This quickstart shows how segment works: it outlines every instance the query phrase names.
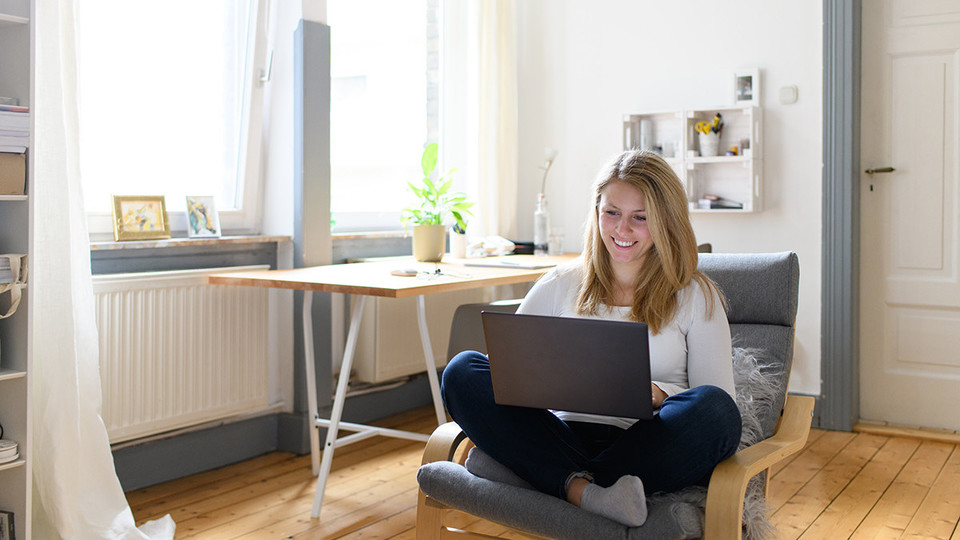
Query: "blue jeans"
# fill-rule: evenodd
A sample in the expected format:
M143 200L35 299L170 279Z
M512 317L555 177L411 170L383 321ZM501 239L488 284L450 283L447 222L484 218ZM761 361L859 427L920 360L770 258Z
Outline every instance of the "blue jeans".
M626 430L612 426L562 421L548 410L499 405L494 400L487 356L474 351L465 351L454 357L443 371L441 390L448 412L475 444L492 458L509 468L542 492L565 498L565 482L572 472L589 472L600 487L608 487L625 475L635 475L641 479L647 494L663 491L673 491L696 484L706 484L715 465L735 453L741 435L742 421L734 400L723 390L713 386L701 386L667 398L656 416L650 420L641 420Z

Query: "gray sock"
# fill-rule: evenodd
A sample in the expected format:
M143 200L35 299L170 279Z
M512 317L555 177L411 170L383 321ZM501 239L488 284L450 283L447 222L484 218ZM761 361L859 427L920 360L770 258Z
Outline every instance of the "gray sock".
M531 485L505 466L496 461L477 447L474 447L469 450L468 456L464 464L468 471L477 476L496 482L504 483L518 487L529 489L534 489Z
M592 483L585 487L581 499L581 508L600 515L625 525L633 527L642 525L646 520L648 512L642 482L639 477L627 475L622 477L613 485L607 488L603 488Z

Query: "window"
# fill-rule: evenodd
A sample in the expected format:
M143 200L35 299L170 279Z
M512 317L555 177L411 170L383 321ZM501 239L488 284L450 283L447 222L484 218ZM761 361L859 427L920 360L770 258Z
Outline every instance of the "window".
M264 57L265 35L257 30L259 0L162 0L152 1L106 0L78 0L78 67L80 162L85 199L92 233L110 232L110 195L164 194L174 228L184 229L185 195L214 195L224 229L252 232L258 216L260 86L253 59Z
M406 184L421 178L420 158L425 142L439 140L439 80L440 44L437 0L327 0L327 16L331 29L331 206L336 232L399 229L400 210L412 199Z

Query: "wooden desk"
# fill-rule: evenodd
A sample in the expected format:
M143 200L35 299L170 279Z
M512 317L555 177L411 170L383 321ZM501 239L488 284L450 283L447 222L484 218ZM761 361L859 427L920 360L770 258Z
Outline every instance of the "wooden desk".
M508 263L501 267L464 266L464 262L453 259L448 263L418 263L410 259L356 263L281 270L241 272L211 275L208 282L217 284L304 290L302 313L303 324L305 372L307 379L308 406L312 414L311 451L314 472L318 477L311 517L319 517L325 486L330 470L335 448L377 435L427 441L428 435L346 422L341 421L365 299L369 296L396 298L417 296L418 323L431 392L439 425L447 421L439 387L435 361L426 324L424 295L489 286L533 282L550 268L521 268L527 264L557 264L573 259L575 254L556 257L540 257L520 255L483 260L487 262L501 260ZM320 418L316 392L315 356L313 338L312 295L314 291L358 295L358 300L352 314L330 420ZM420 270L419 275L410 277L391 275L391 271L409 268ZM329 428L322 453L319 444L319 427ZM338 438L340 427L356 433Z

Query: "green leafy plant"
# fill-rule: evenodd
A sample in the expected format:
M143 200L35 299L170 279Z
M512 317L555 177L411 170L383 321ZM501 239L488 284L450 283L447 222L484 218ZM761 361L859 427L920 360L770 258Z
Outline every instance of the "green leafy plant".
M452 176L457 169L452 169L444 176L432 177L437 165L438 153L438 143L429 143L424 149L421 159L423 177L419 186L411 182L407 183L420 202L420 207L404 208L403 213L403 223L411 222L418 225L443 225L451 215L455 222L453 227L455 232L461 233L465 231L466 223L464 219L464 215L472 215L470 208L475 204L466 200L466 195L460 192L454 193L449 192L453 183Z

